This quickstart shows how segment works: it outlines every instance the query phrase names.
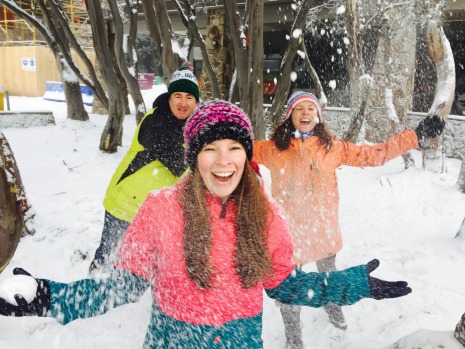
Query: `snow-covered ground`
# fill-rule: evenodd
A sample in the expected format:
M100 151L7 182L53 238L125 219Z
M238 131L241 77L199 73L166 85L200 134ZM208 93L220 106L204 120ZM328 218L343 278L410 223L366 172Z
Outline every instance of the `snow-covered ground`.
M455 235L465 215L465 197L455 186L460 166L460 161L447 159L447 173L422 170L420 152L413 151L417 167L404 170L402 158L397 158L382 167L364 169L344 167L338 170L341 201L340 209L341 223L345 246L336 259L339 268L365 263L374 258L380 259L381 265L372 275L386 279L408 281L414 291L406 297L383 301L365 300L344 309L348 325L347 331L336 330L328 321L326 313L321 309L304 309L302 313L305 348L388 349L399 338L423 329L407 340L402 348L419 348L415 344L423 340L425 348L459 348L451 334L465 309L465 239L454 239ZM15 255L9 266L0 275L0 281L10 276L13 267L21 266L35 276L65 282L87 277L89 264L98 245L104 216L102 202L106 188L113 172L129 146L136 125L134 115L125 116L123 146L116 154L105 154L98 150L99 139L107 117L91 114L89 123L66 120L66 107L64 103L45 101L41 98L14 97L10 98L11 110L53 110L57 126L3 130L16 157L28 197L37 213L34 225L37 234L22 238ZM148 291L139 303L121 307L99 317L76 321L65 326L58 325L52 318L0 318L0 348L13 349L33 348L38 349L60 348L75 349L90 348L141 349L148 320L151 299ZM280 315L272 300L265 299L263 340L265 349L284 349L284 333ZM143 91L148 107L164 87Z

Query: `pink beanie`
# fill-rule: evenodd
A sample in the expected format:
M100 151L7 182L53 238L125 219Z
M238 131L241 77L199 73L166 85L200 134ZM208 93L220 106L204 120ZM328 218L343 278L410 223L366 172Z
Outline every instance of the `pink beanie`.
M242 109L231 103L221 100L212 100L214 101L205 102L198 104L192 115L188 119L184 127L185 159L191 170L195 168L198 154L205 145L217 140L226 139L232 139L237 141L243 145L249 161L252 159L253 151L253 134L251 121Z

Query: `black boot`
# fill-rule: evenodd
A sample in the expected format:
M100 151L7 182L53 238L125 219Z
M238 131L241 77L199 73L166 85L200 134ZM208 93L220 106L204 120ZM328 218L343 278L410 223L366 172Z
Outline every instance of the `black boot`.
M293 306L281 304L280 309L282 316L285 330L286 342L286 349L303 349L302 330L302 325L300 319L300 312L301 308L298 306Z

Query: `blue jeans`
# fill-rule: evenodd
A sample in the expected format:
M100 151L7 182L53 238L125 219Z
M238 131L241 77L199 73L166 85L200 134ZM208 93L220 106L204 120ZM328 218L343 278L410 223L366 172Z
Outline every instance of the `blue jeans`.
M119 249L122 238L128 227L130 223L119 219L110 214L109 212L105 211L104 223L102 233L100 244L95 253L94 262L96 262L100 265L113 266L118 256Z

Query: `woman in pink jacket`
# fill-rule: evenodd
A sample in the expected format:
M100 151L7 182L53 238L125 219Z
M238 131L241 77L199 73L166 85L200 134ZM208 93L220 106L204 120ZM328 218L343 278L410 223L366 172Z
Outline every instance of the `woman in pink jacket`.
M255 141L254 160L270 169L272 196L284 209L289 225L294 247L293 261L299 266L315 261L319 272L336 270L335 257L342 247L342 239L338 220L339 198L336 169L343 165L360 167L371 166L379 166L411 149L418 147L421 139L438 136L444 128L444 122L437 116L423 120L415 130L406 130L388 139L385 143L372 145L357 145L334 137L323 121L322 108L317 98L311 93L297 91L292 94L287 102L286 119L273 133L269 141ZM285 325L288 348L302 348L300 321L300 308L280 307ZM333 325L345 330L347 326L340 307L329 303L325 308Z
M368 274L380 264L377 260L339 272L318 274L296 270L292 260L292 244L284 218L275 204L265 196L251 162L253 150L253 138L250 120L239 107L223 101L213 101L200 105L186 123L184 134L187 163L193 171L186 178L172 187L150 193L124 235L119 259L112 277L104 279L86 279L66 284L38 278L36 297L29 304L19 295L14 296L13 302L0 298L0 316L51 316L64 324L79 318L96 316L124 303L135 302L148 287L152 285L153 305L143 348L258 349L264 347L261 338L263 299L263 291L280 302L317 307L331 302L342 305L355 303L363 298L383 299L403 296L411 292L405 281L389 282L374 278ZM14 274L27 274L24 270L16 268Z

